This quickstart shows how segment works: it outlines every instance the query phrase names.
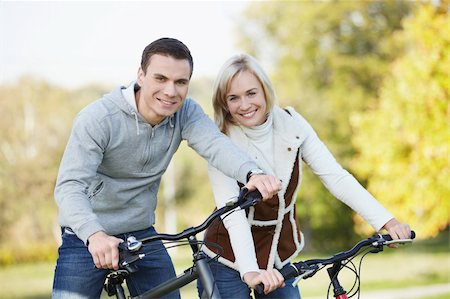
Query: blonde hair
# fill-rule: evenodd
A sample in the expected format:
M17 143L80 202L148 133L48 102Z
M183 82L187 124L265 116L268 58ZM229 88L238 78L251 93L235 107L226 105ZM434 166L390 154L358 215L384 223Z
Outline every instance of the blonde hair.
M214 119L219 128L223 133L227 134L229 125L231 124L235 124L227 108L226 95L229 90L231 81L238 74L244 71L248 71L256 77L262 86L266 101L266 115L271 110L276 101L276 99L272 84L269 78L256 59L248 54L237 54L228 59L222 66L214 83L212 102L214 110Z

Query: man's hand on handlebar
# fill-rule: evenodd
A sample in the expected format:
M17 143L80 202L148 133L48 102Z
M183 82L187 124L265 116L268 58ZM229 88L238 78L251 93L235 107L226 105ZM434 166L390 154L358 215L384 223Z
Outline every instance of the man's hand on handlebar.
M267 294L281 287L285 287L284 279L280 272L274 268L270 270L260 270L260 272L249 272L245 273L243 278L245 282L249 287L254 288L258 285L262 283L264 286L264 294Z
M274 177L276 176L261 174L251 176L248 182L245 186L248 190L252 191L258 189L262 196L264 200L270 199L275 195L281 190L281 182L278 178Z
M119 254L118 245L123 242L123 240L109 235L102 231L99 231L90 236L88 239L89 242L88 249L92 256L95 266L100 269L111 269L118 270L119 268L118 261L119 263Z

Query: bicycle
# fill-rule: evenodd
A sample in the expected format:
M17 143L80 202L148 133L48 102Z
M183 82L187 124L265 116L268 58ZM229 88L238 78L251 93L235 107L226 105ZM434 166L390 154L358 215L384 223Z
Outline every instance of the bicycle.
M329 296L331 287L333 287L333 295L335 299L347 299L356 295L360 296L360 276L362 260L369 253L377 253L383 251L384 247L390 244L400 244L411 243L416 235L412 230L410 239L401 239L393 240L389 234L375 234L368 238L357 243L350 249L346 251L338 253L328 258L318 259L312 259L291 263L283 267L280 271L285 280L292 278L297 277L293 284L294 286L298 284L301 279L306 279L312 277L319 271L328 266L327 270L330 281L327 293L327 299ZM341 284L338 277L339 272L345 268L350 269L355 275L355 281L349 292L344 289ZM362 255L359 261L359 265L358 270L351 260L360 255ZM256 287L256 291L261 294L263 292L264 286L261 284ZM348 264L353 265L352 269Z
M196 235L204 230L217 218L221 216L238 210L245 209L256 204L261 201L262 197L258 190L250 192L244 187L237 197L228 202L224 207L216 210L208 216L204 222L197 226L191 227L177 234L157 234L150 237L138 240L132 236L119 245L119 270L112 271L108 274L104 284L104 289L110 297L115 295L117 299L124 299L126 298L124 289L122 285L129 274L139 270L133 263L147 256L141 250L146 243L158 240L178 242L176 246L190 245L192 251L193 263L190 267L184 270L183 274L177 276L151 289L140 295L133 297L127 297L132 299L139 298L158 298L187 285L200 277L204 287L204 292L201 298L212 299L221 299L220 294L214 282L214 279L206 259L206 255L200 250L203 242L198 240ZM181 242L182 239L187 239L187 241Z

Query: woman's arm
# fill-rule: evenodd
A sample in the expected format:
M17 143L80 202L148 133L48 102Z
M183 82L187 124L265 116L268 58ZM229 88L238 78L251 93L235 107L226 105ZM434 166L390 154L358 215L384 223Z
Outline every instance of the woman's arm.
M260 270L257 263L254 243L249 224L246 217L245 211L241 210L230 214L222 220L229 235L231 244L236 261L235 261L238 266L241 278L249 287L254 288L260 283L264 283L264 293L266 294L280 287L284 287L284 280L280 273L276 269L264 270ZM212 166L209 166L209 176L217 207L220 208L224 206L227 201L239 194L239 187L234 179L229 178Z
M245 211L241 210L242 211L233 212L223 219L223 223L229 234L231 243L241 277L247 272L259 272L252 235L246 216ZM217 208L225 206L226 202L235 197L239 194L239 186L235 180L225 175L214 167L210 166L208 168L210 181L214 196Z
M351 208L365 219L377 231L383 228L388 221L394 218L392 214L379 203L352 175L339 164L329 150L319 138L316 133L306 120L296 113L297 119L301 122L306 134L306 137L301 147L302 159L321 180L326 188L337 198Z

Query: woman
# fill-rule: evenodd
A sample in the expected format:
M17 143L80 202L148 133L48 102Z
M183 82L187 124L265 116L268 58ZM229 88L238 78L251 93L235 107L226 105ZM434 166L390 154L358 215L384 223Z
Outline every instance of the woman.
M274 175L282 181L282 189L277 195L246 211L236 212L215 223L206 231L205 238L208 244L217 243L224 251L218 250L217 246L207 245L204 251L212 258L220 254L217 261L211 261L211 267L223 298L250 298L250 290L261 281L267 284L263 295L254 294L258 298L300 298L299 291L287 281L285 287L277 288L283 285L279 272L273 268L280 268L291 261L302 249L304 242L296 216L295 203L302 176L301 166L304 161L333 195L357 212L377 230L386 229L393 238L410 238L410 227L398 221L367 191L360 185L354 177L340 166L309 124L300 114L290 107L283 109L276 105L275 95L270 80L256 60L248 55L242 54L231 57L223 66L215 82L213 97L214 116L218 127L251 156L265 173ZM218 209L232 197L239 193L239 183L209 165L209 175ZM199 284L200 292L203 287Z

